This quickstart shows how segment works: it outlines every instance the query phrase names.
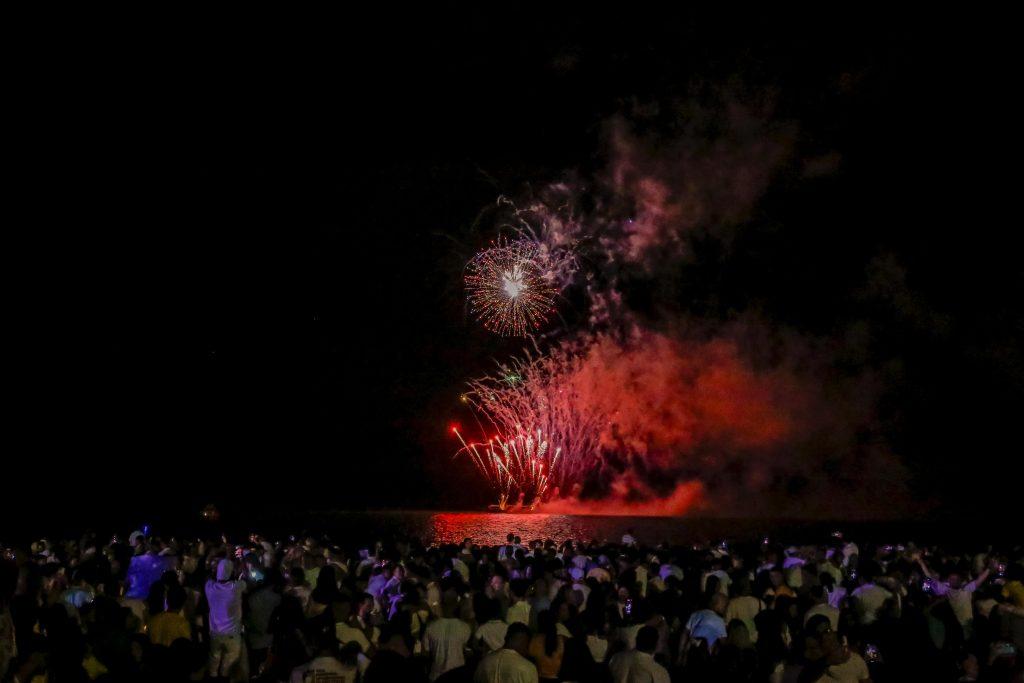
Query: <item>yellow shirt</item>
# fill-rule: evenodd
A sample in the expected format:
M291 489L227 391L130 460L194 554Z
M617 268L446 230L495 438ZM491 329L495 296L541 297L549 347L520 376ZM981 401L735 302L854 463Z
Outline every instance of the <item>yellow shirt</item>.
M191 640L191 632L188 622L180 612L171 613L165 611L158 614L150 619L148 630L150 640L154 645L169 646L176 640L180 638Z
M100 676L109 673L106 667L90 653L83 661L82 665L86 672L89 679L94 680Z
M561 666L564 653L564 639L560 634L557 638L557 649L549 656L545 651L545 635L537 634L531 639L528 650L537 666L539 678L557 679Z
M1003 596L1009 599L1014 606L1020 608L1024 608L1024 584L1017 580L1009 582L1005 585L1002 591Z

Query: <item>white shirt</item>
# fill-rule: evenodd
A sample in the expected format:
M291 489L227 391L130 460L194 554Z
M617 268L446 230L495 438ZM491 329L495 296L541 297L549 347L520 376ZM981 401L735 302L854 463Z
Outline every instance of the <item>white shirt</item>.
M241 580L222 582L210 580L206 582L205 591L209 607L209 625L211 635L232 636L241 634L242 608L242 595L246 587L245 582Z
M474 683L538 683L538 675L536 667L529 661L514 650L504 648L487 654L480 662L474 676Z
M935 595L946 597L954 614L961 625L965 625L973 619L973 612L972 595L978 585L975 580L963 585L958 589L953 588L946 582L934 581L933 588Z
M521 601L515 603L509 607L506 616L506 620L507 624L518 623L529 625L530 621L530 614L531 610L530 603L526 601Z
M826 603L813 605L807 612L804 619L804 626L813 617L817 615L823 615L827 617L829 621L831 629L835 632L838 628L838 621L840 613L839 609L833 607Z
M424 649L431 655L430 680L432 681L451 669L465 665L464 650L471 636L471 630L468 624L456 618L440 618L428 624L424 632L423 639Z
M592 656L597 663L603 663L606 658L609 644L607 639L592 634L587 636L586 640L586 644Z
M860 619L862 625L868 625L874 623L877 618L877 613L887 600L893 597L890 592L872 583L866 583L853 591L852 596L857 599L858 603Z
M355 641L360 647L363 654L367 653L371 644L363 630L343 622L335 623L335 633L339 644L344 645Z
M666 669L655 661L652 654L633 650L617 653L612 659L609 666L612 674L613 683L670 683L670 678Z
M470 575L468 565L459 558L452 558L452 565L455 571L459 573L465 583L469 583L470 579Z
M488 651L496 651L502 649L504 645L505 635L509 625L500 620L491 620L477 627L474 637L484 643Z
M842 582L844 577L841 569L831 562L825 562L821 568L821 572L827 573L833 577L836 586L839 586Z
M862 680L870 679L870 674L868 668L864 659L858 653L851 653L849 658L844 664L828 666L826 675L822 677L821 681L844 683L858 683Z
M747 627L752 641L757 641L757 635L756 625L754 619L765 607L763 601L753 596L737 596L729 600L724 617L726 625L734 619L739 619L745 623Z
M706 587L707 580L709 576L716 576L719 580L718 592L728 596L731 579L725 571L718 569L703 575L701 582L701 590L704 591Z

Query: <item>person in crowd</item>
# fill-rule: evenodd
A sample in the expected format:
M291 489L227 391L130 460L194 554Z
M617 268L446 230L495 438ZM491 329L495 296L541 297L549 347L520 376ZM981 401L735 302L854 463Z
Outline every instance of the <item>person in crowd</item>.
M538 632L532 637L528 649L530 656L537 666L540 681L558 681L563 659L565 652L565 636L559 633L556 615L550 610L543 610L538 615Z
M273 636L270 630L272 616L282 600L283 578L277 567L271 567L259 574L254 588L246 597L245 624L245 632L248 648L251 672L258 672L261 665L265 661L273 643Z
M755 623L755 617L766 608L764 601L752 595L751 582L747 576L740 576L733 584L733 595L728 601L723 619L727 624L737 619L741 621L747 626L747 631L753 643L757 641L757 633Z
M894 597L889 591L876 583L875 579L878 573L878 566L874 563L870 561L863 563L858 579L859 585L852 591L851 595L859 621L862 626L869 626L877 620L879 612L887 601Z
M430 659L430 669L429 678L432 682L447 672L465 665L465 651L472 634L469 624L458 617L461 599L458 593L453 589L447 589L442 596L442 616L428 624L424 631L423 640L423 649Z
M812 602L812 606L808 609L804 615L804 626L815 616L821 615L827 618L831 629L838 630L840 610L829 604L828 595L824 586L819 584L811 588L809 592L809 597Z
M684 640L703 641L709 653L713 651L718 641L727 636L726 624L723 618L727 605L727 598L716 590L708 599L708 608L694 612L686 623L684 634Z
M474 634L474 639L478 651L484 654L504 648L506 634L508 626L500 617L500 603L495 599L484 595L480 601L480 608L476 610L477 617L481 622Z
M818 544L759 538L712 543L647 545L635 529L627 542L500 538L492 546L472 538L430 545L411 538L380 539L309 534L277 540L253 534L239 544L214 533L204 540L133 534L131 545L113 538L105 546L96 534L0 547L0 683L113 682L211 680L386 682L519 681L708 681L768 683L887 680L1014 681L1024 676L1024 553L1015 538L995 547L970 539L929 546L895 545L888 539L823 537Z
M205 587L205 593L209 608L209 621L210 643L208 672L211 678L227 678L234 666L238 663L242 653L241 627L242 623L242 597L247 585L236 574L232 560L225 558L217 562L215 579L208 580Z
M523 623L515 622L507 627L502 647L491 651L485 655L478 666L474 675L474 683L538 683L539 678L537 668L529 659L529 647L531 636L529 628Z
M170 647L177 639L191 640L191 628L183 613L186 597L186 591L175 581L166 588L166 609L150 618L147 630L151 644L166 647Z
M650 626L644 626L637 632L635 649L623 651L614 656L609 665L614 683L670 683L669 673L665 667L655 661L654 654L659 638L657 629Z

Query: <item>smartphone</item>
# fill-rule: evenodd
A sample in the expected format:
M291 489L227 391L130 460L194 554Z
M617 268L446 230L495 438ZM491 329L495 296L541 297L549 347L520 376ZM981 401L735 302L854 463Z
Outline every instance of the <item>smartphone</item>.
M628 598L625 603L624 610L625 615L631 615L633 608L633 598Z
M881 661L881 656L877 646L873 644L867 644L865 648L864 658L869 663L877 663Z

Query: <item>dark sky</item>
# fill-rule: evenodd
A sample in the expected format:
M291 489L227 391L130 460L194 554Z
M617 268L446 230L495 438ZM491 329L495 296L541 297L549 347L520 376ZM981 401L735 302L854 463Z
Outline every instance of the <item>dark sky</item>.
M1012 491L1005 473L1019 455L1018 423L1023 390L1020 256L1013 248L1018 135L1006 54L985 26L924 25L915 18L877 17L729 22L694 16L589 16L584 12L488 16L448 9L402 22L348 20L323 33L229 28L68 38L41 31L13 66L17 125L8 125L10 193L7 263L13 437L5 459L5 510L29 498L32 517L192 514L209 500L231 509L391 506L445 507L480 504L464 469L452 468L448 425L462 382L522 345L491 337L466 315L461 288L462 265L488 237L470 229L476 215L500 194L516 195L574 169L585 173L603 165L602 124L633 105L685 97L697 83L735 84L777 92L778 115L798 125L802 151L838 154L840 170L811 189L793 181L771 191L760 208L761 229L741 235L732 256L713 274L719 307L754 301L769 318L811 333L829 332L852 318L870 320L876 333L868 360L888 373L879 411L889 440L912 474L913 492L942 514L988 514ZM865 274L879 257L903 274L896 290L865 295Z

